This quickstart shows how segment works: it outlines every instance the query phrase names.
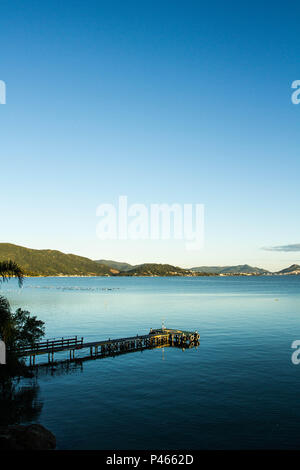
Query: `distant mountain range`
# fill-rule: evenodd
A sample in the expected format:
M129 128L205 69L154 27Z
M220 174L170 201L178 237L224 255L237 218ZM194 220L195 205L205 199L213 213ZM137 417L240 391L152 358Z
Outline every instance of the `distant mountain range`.
M0 243L0 261L7 260L12 260L19 264L23 269L26 275L39 276L150 276L203 276L207 275L212 276L249 275L300 275L300 265L294 264L286 269L273 273L264 269L247 265L227 266L204 266L187 269L166 264L151 263L147 263L136 265L132 265L128 263L109 260L92 260L88 258L70 254L66 254L56 250L43 250L31 249L8 243Z
M289 267L275 273L275 274L280 275L286 275L290 274L291 275L296 274L296 275L300 274L300 265L294 264Z
M245 265L229 266L207 266L197 267L191 268L191 271L198 272L203 272L217 274L270 274L270 271L260 268L250 266L246 264Z

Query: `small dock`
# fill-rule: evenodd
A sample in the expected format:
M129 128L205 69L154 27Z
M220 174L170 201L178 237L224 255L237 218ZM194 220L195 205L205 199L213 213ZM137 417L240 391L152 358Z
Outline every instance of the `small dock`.
M146 349L151 349L164 346L172 346L184 349L190 348L199 345L200 336L197 331L193 332L166 328L164 327L158 329L151 329L149 334L140 336L138 335L130 337L89 342L85 342L83 337L62 338L40 342L32 346L19 348L16 352L20 357L29 357L30 365L35 365L36 361L36 356L43 355L48 355L48 362L53 364L55 353L59 353L64 351L69 352L69 361L75 360L75 355L76 351L85 349L89 350L90 357L105 356L109 356Z

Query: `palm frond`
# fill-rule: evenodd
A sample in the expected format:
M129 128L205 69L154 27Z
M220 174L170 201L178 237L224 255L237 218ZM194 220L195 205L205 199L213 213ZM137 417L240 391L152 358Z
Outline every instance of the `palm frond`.
M9 261L0 261L0 277L2 277L2 281L6 281L13 277L17 277L20 288L23 284L24 274L22 269L18 264L11 260L7 260Z

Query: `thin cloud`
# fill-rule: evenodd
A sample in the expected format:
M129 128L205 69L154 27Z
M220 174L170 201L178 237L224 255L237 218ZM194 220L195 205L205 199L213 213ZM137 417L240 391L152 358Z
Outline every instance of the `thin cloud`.
M262 249L266 251L286 252L296 252L300 251L300 243L296 244L294 244L278 246L268 247L263 247Z

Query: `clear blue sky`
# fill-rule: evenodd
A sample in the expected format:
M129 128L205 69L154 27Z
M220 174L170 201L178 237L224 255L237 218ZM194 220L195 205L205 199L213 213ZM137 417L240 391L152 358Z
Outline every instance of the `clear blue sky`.
M7 84L7 105L0 105L1 189L1 240L35 248L51 248L95 258L116 259L131 262L165 262L186 266L247 263L273 269L300 261L300 251L266 251L261 248L300 243L299 200L299 151L300 107L291 103L291 82L300 78L300 6L293 2L274 2L129 1L1 1L0 30L1 43L0 78ZM205 203L205 245L203 250L187 252L183 242L103 242L96 238L96 207L103 202L114 202L124 193L132 203Z

